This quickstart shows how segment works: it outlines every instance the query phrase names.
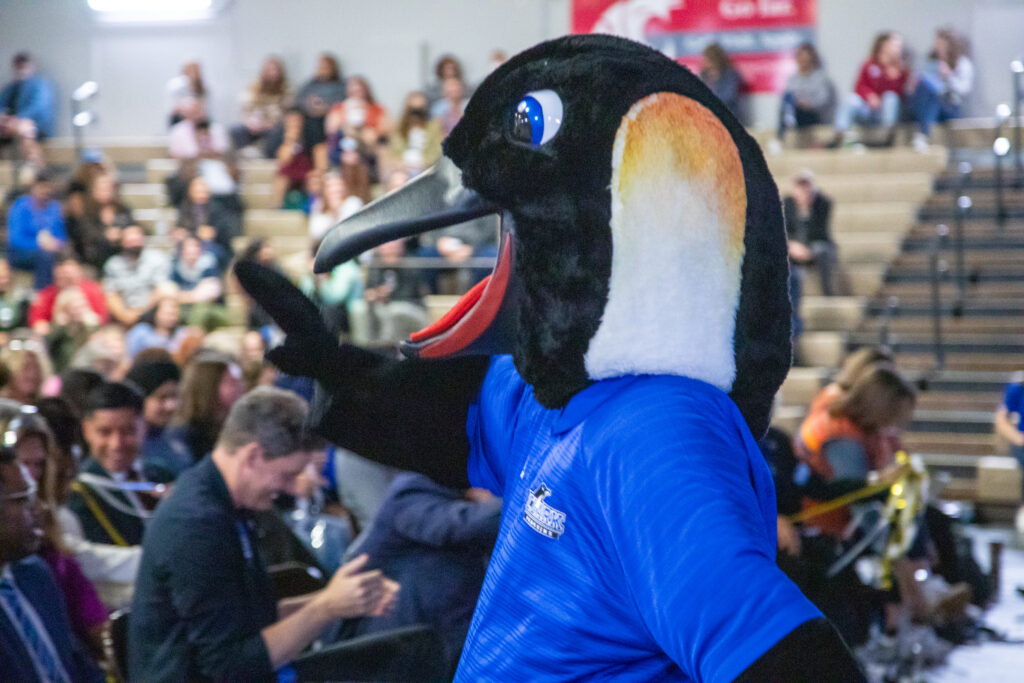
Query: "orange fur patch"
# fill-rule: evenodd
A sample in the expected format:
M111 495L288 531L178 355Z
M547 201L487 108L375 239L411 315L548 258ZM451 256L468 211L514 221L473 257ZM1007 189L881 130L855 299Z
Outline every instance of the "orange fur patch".
M730 253L742 253L747 203L742 165L738 151L729 133L718 118L707 108L693 100L679 94L663 92L653 94L637 102L623 120L622 126L626 127L623 154L617 177L618 187L614 188L623 204L628 205L632 195L656 177L664 178L666 174L686 179L693 187L702 189L713 212L722 217L722 225L730 229L723 244Z

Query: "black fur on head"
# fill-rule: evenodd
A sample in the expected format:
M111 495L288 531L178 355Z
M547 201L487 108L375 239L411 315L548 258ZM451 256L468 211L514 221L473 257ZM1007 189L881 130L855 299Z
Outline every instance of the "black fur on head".
M517 278L521 283L513 354L517 369L534 390L537 401L549 408L560 407L589 383L583 357L599 325L607 299L613 247L610 228L612 148L621 120L635 102L651 93L667 91L682 94L709 108L729 130L744 166L748 203L741 294L734 341L737 375L731 394L756 436L766 430L772 398L790 366L790 342L786 244L778 192L756 143L706 86L688 70L644 45L611 36L586 35L565 37L537 45L503 64L481 84L466 108L465 115L444 144L445 154L462 169L464 185L508 210L513 219ZM545 89L556 91L563 103L563 120L557 136L537 149L511 138L513 109L526 93Z

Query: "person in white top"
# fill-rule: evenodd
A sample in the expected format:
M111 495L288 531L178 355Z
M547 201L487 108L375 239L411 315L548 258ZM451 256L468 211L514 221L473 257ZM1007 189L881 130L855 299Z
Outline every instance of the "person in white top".
M324 187L322 199L313 205L310 217L309 228L311 240L316 243L323 239L324 234L333 226L362 208L364 202L357 196L350 193L349 189L340 174L332 172L324 176Z
M936 123L960 117L964 103L973 88L974 78L974 67L967 53L964 39L951 29L943 28L937 30L934 42L923 71L919 75L917 84L911 101L914 117L919 127L913 139L913 147L920 151L927 151L931 127Z

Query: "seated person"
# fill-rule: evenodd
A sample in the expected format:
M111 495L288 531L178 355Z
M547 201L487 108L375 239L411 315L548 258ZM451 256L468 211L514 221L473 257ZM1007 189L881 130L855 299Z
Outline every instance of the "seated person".
M48 334L52 325L57 297L66 290L75 289L80 290L100 324L107 322L107 312L105 296L99 284L86 278L81 265L70 252L61 252L56 256L54 270L54 282L39 292L36 300L29 309L29 323L33 330L42 335Z
M52 681L57 682L88 681L100 683L106 680L102 672L91 660L72 629L63 595L46 563L37 555L43 535L37 514L36 485L18 462L11 447L0 448L0 653L0 679L7 681Z
M209 94L204 80L202 76L201 64L193 59L183 63L181 73L170 79L166 84L165 88L170 107L169 121L168 125L172 126L186 117L190 109L197 101L203 104L209 100Z
M894 138L896 125L899 121L901 107L910 72L904 62L902 36L895 32L883 32L876 37L869 58L861 67L854 89L838 107L835 122L836 137L830 145L834 147L853 141L850 130L854 122L869 126L880 126L887 131L886 142L890 145Z
M193 99L183 107L183 118L172 126L170 131L169 152L171 157L179 160L201 158L219 158L230 150L228 135L221 124L213 123L207 118L206 109L201 100Z
M443 638L449 676L455 672L482 584L489 556L497 537L501 521L502 500L484 489L456 490L442 487L423 475L403 472L394 479L371 528L349 554L360 553L373 558L367 566L380 570L400 583L402 587L394 610L386 616L364 618L344 623L342 634L348 636L362 635L413 624L431 625Z
M465 83L459 78L452 77L444 79L442 83L442 99L438 100L431 108L431 116L438 124L442 137L446 137L452 130L461 118L467 102Z
M283 133L277 145L268 149L268 155L277 160L276 172L272 182L272 207L287 207L304 203L293 200L286 201L290 194L301 190L308 174L314 169L313 157L314 149L307 144L303 135L303 124L304 120L302 110L298 108L292 108L285 112L282 127Z
M334 104L344 100L346 96L346 84L341 75L341 70L336 57L328 53L322 53L318 58L314 77L302 85L295 98L295 105L302 113L304 117L302 128L302 145L308 150L325 141L324 118Z
M117 252L121 244L123 228L133 222L131 209L120 201L116 184L112 176L103 172L93 177L84 200L81 215L68 215L66 225L66 230L75 253L83 263L91 266L98 271L102 270L106 261Z
M378 571L361 571L368 558L361 557L339 569L324 590L277 605L257 537L253 536L252 511L268 510L278 492L293 493L296 479L310 460L304 448L305 402L286 390L263 387L253 390L233 406L212 454L179 478L173 492L154 517L146 539L129 629L129 667L131 680L196 680L201 679L266 680L291 663L334 619L386 614L394 602L399 586Z
M50 285L53 279L53 266L57 254L62 248L67 239L60 203L53 199L53 186L51 174L41 170L36 175L28 193L15 200L7 214L8 241L7 252L10 265L16 269L33 272L34 288L38 291Z
M31 406L22 406L16 414L0 409L0 433L13 434L16 440L13 447L18 460L33 479L44 502L39 517L44 535L39 554L47 563L64 597L73 631L80 642L90 647L94 655L103 656L102 635L108 620L108 612L97 595L95 587L84 574L74 557L64 546L56 511L66 500L78 466L72 455L58 449L47 419Z
M702 53L702 66L699 73L700 78L738 119L743 119L744 95L745 86L742 76L721 44L715 42L705 47Z
M72 287L61 290L55 301L51 323L46 338L47 348L56 371L61 372L68 366L73 356L88 340L101 324L100 318L91 308L81 289Z
M795 128L799 131L831 120L834 106L834 87L824 70L818 53L813 43L805 42L798 46L795 53L797 71L787 79L781 102L777 139L780 143L784 140L786 131L791 128Z
M387 111L374 97L368 81L362 76L350 76L346 82L347 97L342 101L334 104L325 119L325 132L328 151L336 157L336 151L341 141L347 137L357 138L373 151L389 135L392 125Z
M186 197L179 207L176 238L179 242L184 232L199 236L202 240L215 242L228 259L233 252L232 240L242 234L242 218L243 208L236 195L213 196L205 177L198 175L189 181Z
M6 343L5 334L25 325L31 297L31 292L22 290L14 285L11 267L6 258L0 255L0 343Z
M788 238L788 247L791 266L789 280L792 309L794 340L802 333L802 322L800 315L804 279L809 268L816 270L819 278L821 295L828 296L834 295L833 275L836 258L836 248L831 236L830 225L832 204L830 199L818 190L814 183L814 174L807 168L795 175L791 194L784 198L783 206Z
M172 353L177 351L190 331L182 322L177 290L172 287L168 287L157 297L152 316L137 322L128 332L125 339L127 353L131 359L146 349L162 349Z
M0 148L8 144L17 144L20 157L36 167L43 166L43 154L39 143L53 133L56 109L52 87L48 82L35 74L35 63L27 52L18 52L11 61L14 79L0 90Z
M283 118L283 113L293 97L283 62L279 57L271 56L264 60L258 80L250 85L243 98L242 107L242 123L233 126L230 132L233 144L236 149L241 149L261 141Z
M143 468L150 480L159 481L148 474L146 463L148 450L155 447L176 412L179 401L179 385L181 378L181 370L172 360L146 360L140 356L125 376L125 382L137 388L144 397L143 408L143 418L145 422L145 438L142 449Z
M152 309L156 299L158 287L170 281L171 261L164 250L145 247L146 238L142 228L136 224L131 224L122 229L122 247L120 253L108 259L104 266L102 283L111 318L122 325L130 326L135 324L144 313Z
M204 249L203 244L199 238L189 234L182 242L178 253L172 263L171 282L178 287L177 298L181 307L180 316L191 325L204 328L208 331L223 324L226 319L226 312L222 304L223 287L221 270L216 257L211 251Z
M410 176L418 174L434 163L441 156L441 131L439 122L435 119L431 119L428 111L426 94L420 91L415 91L407 95L402 113L397 126L390 137L390 153L394 162Z
M938 29L933 45L924 69L914 90L911 101L914 118L919 128L913 139L913 147L919 151L927 151L931 127L936 123L961 117L963 106L973 87L974 77L974 66L967 54L964 39L951 29Z
M363 295L369 311L373 339L380 344L394 345L409 338L411 334L425 327L428 321L423 299L425 285L418 269L400 267L400 260L408 255L405 240L397 240L381 245L374 250L376 258L368 273Z
M330 228L342 220L357 212L365 204L361 198L351 193L344 180L339 173L333 171L325 174L322 200L317 202L311 209L309 221L309 231L312 242L319 243Z
M87 398L82 422L83 434L89 448L89 457L82 465L80 474L74 484L68 506L80 520L86 540L129 547L141 544L145 524L158 499L133 484L143 484L139 475L141 468L140 456L144 429L142 417L143 399L135 389L125 384L108 382L91 391Z

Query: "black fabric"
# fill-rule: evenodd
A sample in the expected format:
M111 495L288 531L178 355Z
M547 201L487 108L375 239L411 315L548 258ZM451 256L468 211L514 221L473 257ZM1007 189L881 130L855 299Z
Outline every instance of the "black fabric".
M824 619L816 619L807 622L796 628L752 664L736 679L736 683L820 683L826 681L830 683L852 683L867 681L865 674L835 629Z
M298 681L321 681L336 680L340 677L347 681L405 681L412 682L445 680L442 641L435 632L425 626L412 626L392 631L370 635L337 644L298 658L293 663Z
M812 202L809 214L806 218L801 218L794 198L790 196L785 198L783 206L785 221L789 237L804 244L810 244L814 242L832 242L832 237L830 231L830 220L832 204L831 199L817 192Z
M803 491L797 483L795 477L799 463L794 452L790 436L779 428L772 426L758 442L759 447L771 471L776 490L777 508L780 515L789 515L799 512L802 506Z
M178 478L173 494L159 506L146 535L129 625L129 666L131 680L159 681L244 680L276 680L260 631L276 621L276 605L267 571L249 516L235 508L225 482L211 459L207 458Z
M340 346L325 327L314 304L280 273L252 262L239 262L234 268L241 286L272 316L287 335L284 344L268 352L266 358L287 374L313 378L318 383L309 420L316 431L333 443L362 456L401 469L423 473L445 486L462 489L469 486L467 468L469 445L465 422L470 404L475 400L489 365L489 357L465 357L447 360L397 360L349 345Z
M708 108L730 132L744 167L747 203L741 294L734 339L737 375L731 394L757 438L765 432L773 396L789 368L791 356L787 250L779 193L757 144L728 110L696 76L665 56L641 44L609 36L587 35L563 37L525 50L494 71L476 91L458 125L444 143L444 152L462 171L463 185L507 210L515 224L515 277L521 280L523 294L514 311L517 337L512 351L518 371L533 388L536 399L547 408L560 408L589 383L583 357L600 322L607 298L612 254L610 193L612 148L621 119L635 102L649 94L666 91L682 94ZM565 109L559 133L540 149L515 141L509 136L509 112L522 95L540 85L558 91Z
M102 496L86 484L82 484L93 500L125 542L129 545L140 545L143 539L144 523L140 517L123 512L107 503ZM92 511L83 495L76 491L72 491L67 505L75 514L81 523L84 535L87 540L98 543L111 544L116 543ZM81 471L107 479L112 478L97 460L90 458L82 464ZM118 500L124 508L132 509L132 505L128 498L120 491L109 490L105 493Z

